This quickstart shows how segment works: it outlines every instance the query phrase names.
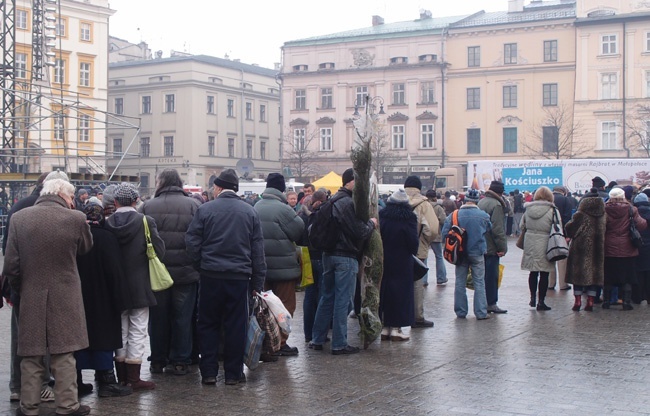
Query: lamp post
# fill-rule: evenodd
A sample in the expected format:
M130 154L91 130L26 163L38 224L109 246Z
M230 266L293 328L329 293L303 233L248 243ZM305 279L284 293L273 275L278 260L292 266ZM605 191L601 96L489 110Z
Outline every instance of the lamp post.
M366 95L364 101L365 99L365 113L368 115L375 115L375 110L378 103L381 110L376 114L381 115L385 115L384 108L384 99L379 96L372 97L372 98L368 95ZM355 103L355 110L353 116L357 117L361 116L358 110L358 103Z

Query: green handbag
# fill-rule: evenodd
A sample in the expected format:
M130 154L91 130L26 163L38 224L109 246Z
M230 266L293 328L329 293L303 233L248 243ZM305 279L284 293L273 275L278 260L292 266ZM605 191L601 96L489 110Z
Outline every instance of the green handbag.
M157 256L151 240L151 236L146 217L146 214L143 218L147 248L147 256L149 260L149 269L151 288L153 292L161 291L167 289L173 285L173 281L166 267Z

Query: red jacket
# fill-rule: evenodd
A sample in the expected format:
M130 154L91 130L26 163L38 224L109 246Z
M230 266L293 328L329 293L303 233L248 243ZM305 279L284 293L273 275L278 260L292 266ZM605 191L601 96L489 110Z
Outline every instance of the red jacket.
M607 219L605 237L605 257L636 257L638 254L638 249L632 245L629 232L629 227L630 223L629 216L630 208L632 209L634 221L638 230L641 231L645 230L648 222L639 215L636 207L632 207L628 202L618 199L608 201L605 208Z

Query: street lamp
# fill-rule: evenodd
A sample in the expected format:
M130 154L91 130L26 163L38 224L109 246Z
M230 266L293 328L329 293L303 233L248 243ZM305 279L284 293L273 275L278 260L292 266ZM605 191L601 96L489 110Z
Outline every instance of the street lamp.
M365 101L365 110L366 114L371 115L375 115L375 110L378 103L381 110L377 114L381 115L385 115L384 108L384 99L379 96L371 97L367 94L364 99ZM358 103L355 103L355 110L352 116L358 117L360 114L358 110Z

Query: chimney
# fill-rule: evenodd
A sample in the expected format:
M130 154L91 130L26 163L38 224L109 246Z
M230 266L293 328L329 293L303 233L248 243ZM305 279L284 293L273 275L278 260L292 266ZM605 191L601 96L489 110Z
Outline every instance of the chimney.
M384 24L384 20L381 16L375 15L373 15L372 18L372 26L377 26L382 25Z
M524 10L524 0L508 0L508 13L519 12L523 12Z
M420 9L420 20L428 19L432 19L432 13L430 10Z
M274 65L274 69L276 70L280 70L281 68L281 63L277 62L275 62Z

